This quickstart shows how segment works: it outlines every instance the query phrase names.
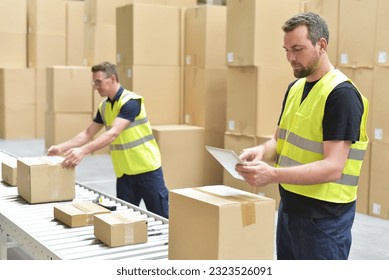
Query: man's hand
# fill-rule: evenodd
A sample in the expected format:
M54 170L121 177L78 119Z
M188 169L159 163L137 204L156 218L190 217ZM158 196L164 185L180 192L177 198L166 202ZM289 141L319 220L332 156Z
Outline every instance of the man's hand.
M84 158L85 154L84 150L81 148L72 148L64 154L65 156L65 158L62 163L62 167L67 168L72 168L78 165L81 161Z

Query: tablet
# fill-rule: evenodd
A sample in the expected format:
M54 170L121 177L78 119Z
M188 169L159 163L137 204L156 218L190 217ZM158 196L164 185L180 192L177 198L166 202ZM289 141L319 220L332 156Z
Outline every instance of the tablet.
M232 176L237 179L244 180L242 176L235 170L235 165L238 164L244 164L244 162L239 158L235 152L231 150L214 147L209 146L205 146L206 148L215 158Z

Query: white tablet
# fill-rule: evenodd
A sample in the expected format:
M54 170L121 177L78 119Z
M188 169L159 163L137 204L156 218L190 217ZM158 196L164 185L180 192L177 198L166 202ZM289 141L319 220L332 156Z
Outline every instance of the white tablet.
M234 178L244 180L242 176L235 170L235 165L238 164L244 164L244 162L239 158L235 152L231 150L214 147L209 146L205 146L206 148L215 158Z

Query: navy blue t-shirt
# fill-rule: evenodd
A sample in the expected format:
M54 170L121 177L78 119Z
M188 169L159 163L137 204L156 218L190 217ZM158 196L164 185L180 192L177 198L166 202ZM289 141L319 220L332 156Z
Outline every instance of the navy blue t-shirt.
M350 141L354 142L359 140L360 130L360 124L363 112L363 103L360 95L355 87L349 82L343 82L335 87L328 97L326 102L323 120L322 124L323 128L323 141L340 140ZM356 202L346 203L333 203L310 198L287 191L279 185L280 195L283 202L284 211L291 214L297 214L315 218L321 218L339 216L348 210ZM307 82L305 86L301 103L302 103L316 82ZM296 82L292 82L289 86L284 98L281 115L278 123L279 125L285 104L291 86Z
M138 99L131 99L123 105L117 117L123 118L133 122L138 115L139 115L141 107L140 102ZM124 88L120 87L113 100L108 99L107 97L107 106L111 104L111 108L113 107L114 103L118 101L120 97L124 90ZM95 116L93 121L100 124L103 124L103 120L101 116L100 111L98 110Z

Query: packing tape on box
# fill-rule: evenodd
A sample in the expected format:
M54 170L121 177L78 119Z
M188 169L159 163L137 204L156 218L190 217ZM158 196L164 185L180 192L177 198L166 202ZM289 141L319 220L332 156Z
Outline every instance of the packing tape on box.
M144 220L145 219L129 219L117 213L112 213L113 216L119 221L124 223L124 240L125 244L131 244L135 243L136 239L135 241L134 223Z
M198 188L193 189L212 196L226 200L229 200L235 202L240 203L241 208L242 222L242 226L246 226L257 223L256 222L256 218L255 203L261 201L261 198L259 198L248 195L243 194L237 195L224 196L220 195Z
M87 207L86 207L81 203L75 203L71 205L78 209L84 212L85 212L86 216L86 220L85 220L88 225L89 225L93 224L94 218L95 213L92 211Z

